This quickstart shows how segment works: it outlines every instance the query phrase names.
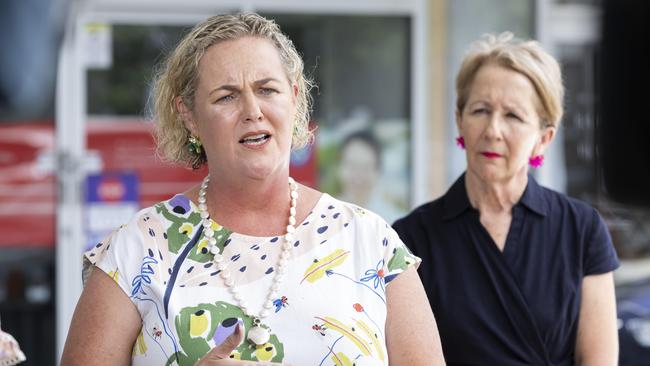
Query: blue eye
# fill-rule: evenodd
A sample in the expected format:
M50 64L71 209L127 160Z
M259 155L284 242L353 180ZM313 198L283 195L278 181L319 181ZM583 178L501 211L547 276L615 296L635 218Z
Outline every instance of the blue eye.
M231 94L224 96L218 99L217 100L218 103L221 103L230 101L234 99L234 96Z

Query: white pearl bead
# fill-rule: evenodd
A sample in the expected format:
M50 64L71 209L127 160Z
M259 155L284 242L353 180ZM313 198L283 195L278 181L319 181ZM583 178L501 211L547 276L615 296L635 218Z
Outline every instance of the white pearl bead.
M248 304L242 298L239 288L237 288L234 280L227 268L230 262L225 261L223 256L219 253L220 249L216 245L217 240L221 240L224 235L219 235L217 239L214 238L215 232L212 228L213 223L209 216L206 195L209 180L209 176L206 176L202 183L199 191L198 206L199 212L204 230L204 235L208 242L208 251L213 254L212 260L220 271L220 275L223 279L225 284L229 289L233 297L239 304L240 308L246 316L255 317L248 307ZM283 279L293 246L294 236L296 221L296 210L298 194L298 187L293 178L289 177L288 180L290 187L290 208L287 229L284 237L285 241L282 244L283 251L280 254L275 274L267 297L267 301L263 304L263 308L258 317L260 319L268 316L273 306L273 301L278 295L278 290Z

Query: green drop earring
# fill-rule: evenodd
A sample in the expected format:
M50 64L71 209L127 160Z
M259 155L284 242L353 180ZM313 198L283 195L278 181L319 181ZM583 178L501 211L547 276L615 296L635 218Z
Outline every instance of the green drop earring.
M191 154L198 155L200 156L202 152L202 144L200 140L196 137L192 135L191 134L188 138L188 150Z

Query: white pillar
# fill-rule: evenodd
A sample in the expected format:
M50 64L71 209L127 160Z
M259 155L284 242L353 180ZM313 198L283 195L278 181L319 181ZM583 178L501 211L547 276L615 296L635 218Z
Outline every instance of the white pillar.
M73 4L73 10L68 19L58 65L58 76L56 92L56 157L57 195L56 228L56 331L57 363L61 355L74 309L82 289L81 276L81 255L83 247L82 206L83 184L85 177L82 166L82 160L85 152L86 84L82 55L78 38L81 30L75 6L80 4Z

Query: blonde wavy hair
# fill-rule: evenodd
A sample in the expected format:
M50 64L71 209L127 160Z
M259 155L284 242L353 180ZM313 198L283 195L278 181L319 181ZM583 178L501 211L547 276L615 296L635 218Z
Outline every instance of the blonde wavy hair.
M282 33L278 25L273 21L253 13L246 14L220 15L211 17L195 26L180 42L174 50L161 65L154 78L153 89L153 105L152 118L158 122L154 134L156 138L158 153L163 160L190 166L195 170L208 161L204 152L195 155L188 150L189 131L185 126L174 101L179 95L189 109L193 109L195 93L199 75L198 66L201 59L209 47L223 41L239 39L245 37L256 37L269 40L278 51L285 72L290 82L298 87L296 118L293 127L292 149L296 149L306 146L313 138L313 133L309 128L312 99L310 93L313 83L304 73L304 62L290 39Z
M456 79L456 90L457 96L456 105L457 111L462 112L467 102L474 78L480 68L487 64L494 64L517 72L527 77L533 85L541 104L540 119L543 127L551 126L558 127L563 114L564 89L560 67L557 61L541 47L539 43L531 40L523 41L515 38L511 32L505 32L498 35L490 34L485 34L471 45L462 63Z

